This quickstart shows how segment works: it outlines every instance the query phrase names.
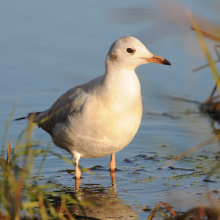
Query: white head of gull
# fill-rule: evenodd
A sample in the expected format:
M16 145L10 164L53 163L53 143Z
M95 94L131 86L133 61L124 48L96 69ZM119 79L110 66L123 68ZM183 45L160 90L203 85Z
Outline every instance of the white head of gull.
M131 36L127 36L119 39L112 44L106 58L106 67L105 74L96 78L85 84L72 88L65 93L48 109L42 112L35 113L33 121L44 130L50 134L55 145L68 151L72 156L75 161L75 175L76 179L80 179L81 173L78 164L81 157L86 158L93 158L111 155L110 169L115 171L115 153L121 150L129 144L135 135L140 125L142 114L142 102L140 84L134 69L140 65L148 63L158 63L167 65L171 65L169 61L161 57L152 54L147 49L139 40ZM30 119L33 112L26 117Z

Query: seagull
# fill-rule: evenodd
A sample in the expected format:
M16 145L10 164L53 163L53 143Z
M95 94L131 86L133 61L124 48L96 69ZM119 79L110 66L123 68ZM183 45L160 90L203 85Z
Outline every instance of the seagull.
M140 82L135 72L136 67L148 63L157 63L167 65L172 65L169 61L161 57L154 55L148 51L144 44L134 37L128 36L117 39L111 46L106 57L105 64L105 74L96 78L89 82L81 85L75 86L59 97L57 101L48 109L44 111L28 114L28 116L16 119L14 120L28 119L35 123L50 135L54 144L59 147L64 149L72 155L73 161L75 161L75 179L81 179L81 172L78 166L80 158L96 158L111 155L110 166L110 170L114 171L116 167L115 158L115 153L121 150L129 144L134 137L138 130L141 122L142 114L142 102Z

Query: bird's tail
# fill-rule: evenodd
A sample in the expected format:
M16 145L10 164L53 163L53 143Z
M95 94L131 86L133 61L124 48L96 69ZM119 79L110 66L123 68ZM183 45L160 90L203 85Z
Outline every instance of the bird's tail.
M29 118L27 117L23 117L15 119L13 121L23 120Z
M35 115L34 118L42 112L36 112L34 113L29 113L28 116L15 119L12 121L17 121L27 119L31 118L29 117L34 114Z

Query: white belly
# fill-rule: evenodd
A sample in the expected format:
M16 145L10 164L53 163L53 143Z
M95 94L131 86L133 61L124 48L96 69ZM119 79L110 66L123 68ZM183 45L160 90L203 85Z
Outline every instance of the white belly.
M62 148L66 150L74 156L77 152L82 158L91 158L102 157L118 152L129 144L135 135L140 125L142 114L142 110L141 97L131 104L130 108L126 107L126 111L123 110L123 108L119 110L113 110L104 106L97 111L97 109L93 109L93 107L86 109L82 114L77 117L72 117L70 116L68 121L64 123L60 123L56 125L53 131L52 139L55 145ZM89 114L86 113L87 110Z

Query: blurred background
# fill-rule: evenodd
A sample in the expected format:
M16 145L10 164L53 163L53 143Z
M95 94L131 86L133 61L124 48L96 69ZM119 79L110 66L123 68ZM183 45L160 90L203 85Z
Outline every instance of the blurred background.
M136 71L141 83L144 108L144 113L142 123L137 135L128 147L116 154L117 166L121 172L116 173L118 191L119 197L122 198L126 194L126 199L133 208L138 202L140 208L144 205L152 206L160 200L174 201L175 194L182 190L184 195L189 194L194 196L198 193L203 193L202 183L203 177L192 190L193 179L181 185L174 183L168 187L164 185L166 177L172 174L167 170L162 173L157 173L158 161L132 161L134 156L146 154L159 155L161 161L168 159L168 156L176 155L214 136L212 122L209 118L201 113L196 105L186 102L174 100L166 96L181 97L202 102L208 98L214 86L213 78L208 67L194 73L192 70L207 63L199 43L195 31L191 30L191 25L186 12L190 10L201 28L217 36L220 32L216 26L220 21L219 13L220 3L216 0L211 1L199 0L192 1L188 0L144 1L99 1L22 1L10 2L5 1L0 3L0 64L1 68L0 81L0 100L1 106L0 133L3 138L4 129L11 110L16 102L14 118L26 116L29 112L45 110L51 106L59 96L70 88L88 81L105 73L105 57L112 43L117 39L124 36L134 36L144 43L151 53L166 58L172 63L172 67L154 64L150 64L138 67ZM102 180L85 173L82 182L82 186L89 183L100 184L104 187L111 185L108 169L110 158L101 158L97 159L85 159L79 160L82 166L89 168L99 164L104 168L96 172L102 176ZM59 182L65 185L73 185L72 179L66 176L56 179L58 169L74 169L50 154L43 171L45 176L52 176ZM11 122L8 134L8 140L12 136L14 141L26 125L27 121ZM40 129L36 129L34 133L34 139L42 139L46 142L50 142L50 136ZM218 42L206 39L207 45L214 60L218 57L213 48ZM207 155L219 151L219 147L217 143L209 145ZM153 177L157 179L154 185L141 184L143 179ZM180 202L175 204L176 209L185 210L192 205ZM198 160L184 161L183 167L194 167ZM134 170L141 166L145 167L140 176L134 174ZM69 158L70 156L53 145L53 150ZM139 183L133 183L134 179L139 179ZM197 195L196 201L204 197ZM125 163L129 157L131 163ZM212 190L219 187L214 184ZM143 198L142 194L146 192L146 198ZM125 187L129 192L125 194L124 189ZM166 198L166 194L173 195ZM136 207L138 211L143 210Z

